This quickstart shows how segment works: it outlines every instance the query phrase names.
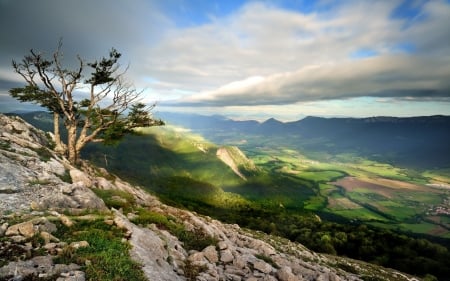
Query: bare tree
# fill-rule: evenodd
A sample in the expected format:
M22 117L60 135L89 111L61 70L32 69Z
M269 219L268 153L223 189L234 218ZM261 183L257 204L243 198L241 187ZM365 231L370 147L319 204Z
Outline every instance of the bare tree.
M63 66L62 42L60 41L56 50L50 59L46 58L42 53L38 53L33 50L19 62L13 61L12 64L15 72L22 76L26 83L24 87L14 88L9 91L12 96L23 102L31 102L36 103L46 108L53 113L55 144L56 143L55 151L66 155L71 163L77 163L80 152L85 145L90 142L102 142L106 144L120 140L125 134L133 132L133 128L163 125L161 120L154 119L150 112L155 105L147 106L140 102L142 91L138 91L129 83L124 80L124 74L127 70L120 71L119 59L121 55L114 48L110 50L109 56L93 62L86 63L77 55L77 67L70 69ZM65 143L61 140L60 127L60 118L67 132L67 142ZM86 95L77 90L88 87L90 93ZM92 71L84 80L86 68Z

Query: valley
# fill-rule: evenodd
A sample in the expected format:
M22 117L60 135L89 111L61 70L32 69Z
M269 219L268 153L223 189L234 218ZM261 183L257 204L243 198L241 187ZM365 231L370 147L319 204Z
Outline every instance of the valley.
M236 223L243 227L281 236L302 243L312 250L359 259L420 275L431 272L436 276L446 276L446 256L441 254L450 247L450 218L448 214L450 190L446 188L450 183L450 171L444 167L429 169L418 169L375 160L355 152L342 151L334 154L327 150L304 149L305 144L312 141L295 136L288 138L279 134L267 135L255 134L238 130L222 130L190 129L169 124L163 127L141 129L115 146L89 145L82 156L158 196L163 202L190 210L230 223ZM225 162L218 157L218 151L227 156Z

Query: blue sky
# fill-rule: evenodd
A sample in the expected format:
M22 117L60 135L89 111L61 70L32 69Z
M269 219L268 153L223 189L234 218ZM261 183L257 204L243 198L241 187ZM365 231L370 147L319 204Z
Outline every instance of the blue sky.
M314 1L298 0L288 1L278 0L256 1L147 0L117 1L0 0L0 103L0 111L21 109L25 107L8 97L8 89L22 82L13 72L10 65L11 59L20 59L32 48L50 53L55 49L58 39L62 37L68 66L76 53L87 59L102 57L113 46L123 53L123 65L129 65L128 78L140 89L144 89L144 101L158 103L157 111L184 111L205 114L221 114L241 119L274 117L283 120L295 120L307 115L326 116L409 116L443 114L450 116L450 1L395 0L389 1L351 0L342 1L322 0Z

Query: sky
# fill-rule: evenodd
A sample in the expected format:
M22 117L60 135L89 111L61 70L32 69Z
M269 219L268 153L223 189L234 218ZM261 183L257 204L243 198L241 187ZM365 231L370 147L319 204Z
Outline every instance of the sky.
M239 0L94 0L0 0L0 112L30 109L29 105L16 102L7 94L10 88L23 85L23 81L12 69L11 60L20 60L32 49L51 55L61 38L63 42L64 63L70 68L77 54L88 61L106 56L112 47L122 53L121 63L124 68L128 67L127 77L143 94L144 102L157 103L155 111L169 111L224 115L236 119L255 119L262 120L272 117L285 121L297 120L305 116L348 116L352 117L450 115L450 0L320 0L316 1L294 0L243 1Z

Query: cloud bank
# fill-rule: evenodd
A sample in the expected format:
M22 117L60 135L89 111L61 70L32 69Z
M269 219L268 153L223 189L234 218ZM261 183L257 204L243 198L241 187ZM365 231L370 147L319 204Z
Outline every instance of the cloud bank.
M284 104L309 101L362 97L366 96L399 98L448 100L450 93L450 9L448 3L433 1L423 4L421 15L413 24L410 19L393 18L391 14L397 3L385 1L355 2L347 1L345 5L324 13L304 14L277 9L256 3L250 4L231 17L200 27L179 31L162 42L158 61L152 61L148 65L166 66L161 68L152 69L162 75L174 75L164 70L177 69L184 78L192 81L207 80L211 85L203 82L204 88L199 93L178 99L171 104L188 106L222 106ZM172 50L170 58L164 57L163 51ZM218 88L213 86L222 83Z
M450 102L450 3L446 1L317 1L311 9L293 8L278 4L284 1L244 2L223 13L205 10L202 21L191 20L190 24L181 24L192 19L177 19L187 7L185 1L116 1L98 0L60 1L0 0L0 29L2 40L0 47L0 91L20 80L12 76L10 64L11 59L20 59L31 48L50 52L55 49L58 39L62 36L69 60L74 53L90 59L105 55L111 46L124 53L124 64L130 63L128 74L137 87L146 89L147 100L158 100L162 106L208 108L252 108L300 104L311 102L371 97L403 101L428 102ZM204 6L187 8L200 11ZM216 10L223 3L217 1Z

